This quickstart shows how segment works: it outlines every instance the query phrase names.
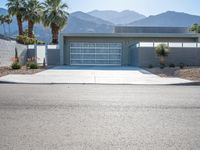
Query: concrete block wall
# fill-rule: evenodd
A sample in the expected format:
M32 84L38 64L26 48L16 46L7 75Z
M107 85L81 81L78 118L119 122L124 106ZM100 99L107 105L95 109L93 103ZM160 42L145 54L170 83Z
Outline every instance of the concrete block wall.
M17 41L2 39L0 39L0 67L6 66L10 66L12 63L12 58L14 58L15 54L15 47L17 48L18 52L18 54L20 61L21 64L25 64L26 63L27 55L27 46L25 45L19 44L15 42Z
M168 57L166 57L166 63L167 65L171 64L175 64L177 66L181 64L179 63L184 63L185 65L194 66L200 66L200 48L170 48L170 52ZM154 48L146 47L142 47L138 48L132 49L132 55L133 59L138 56L138 59L134 61L135 60L132 60L132 65L134 65L142 67L148 67L149 65L158 66L159 66L159 57L155 54L155 50Z
M47 65L50 66L60 65L60 49L47 49L47 57L46 55L47 59L46 57L47 61Z
M45 57L46 62L48 66L55 66L60 65L60 48L59 50L58 46L54 45L31 45L32 46L28 46L28 50L27 55L28 58L40 58L42 53L43 54L47 55ZM43 49L38 49L38 46L41 47L46 47ZM43 58L42 58L40 62L41 63L43 63ZM43 52L38 53L38 50ZM41 56L43 57L43 55Z

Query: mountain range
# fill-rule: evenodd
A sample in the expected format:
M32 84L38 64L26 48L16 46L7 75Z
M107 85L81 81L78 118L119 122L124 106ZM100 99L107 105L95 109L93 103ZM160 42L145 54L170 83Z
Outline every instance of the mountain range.
M95 10L90 12L86 13L79 11L70 14L67 25L64 28L62 32L73 33L110 33L114 31L114 26L118 25L129 26L151 26L182 27L186 27L190 26L194 23L200 23L200 16L192 15L180 12L170 11L162 13L157 15L146 17L143 15L139 13L133 11L127 10L120 12L108 10L104 11ZM34 28L34 31L38 39L44 41L49 42L51 38L51 32L49 28L44 28L42 24L36 24ZM16 19L17 18L13 17L13 21L11 25L11 32L14 37L17 33L17 24ZM3 8L0 8L0 15L3 14L3 15L7 14L7 10ZM4 31L3 30L3 26L1 27L0 25L0 31L1 35ZM24 26L24 28L27 28L27 24L25 21ZM7 31L8 33L8 29L7 27Z

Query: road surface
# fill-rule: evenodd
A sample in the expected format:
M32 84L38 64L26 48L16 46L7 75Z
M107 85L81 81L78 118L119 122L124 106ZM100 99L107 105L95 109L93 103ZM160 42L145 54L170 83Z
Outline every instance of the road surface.
M200 150L200 86L158 86L126 85L33 85L22 85L0 84L0 150L92 150L96 149L101 150L116 150L120 149L127 150L146 150L144 149L153 150Z

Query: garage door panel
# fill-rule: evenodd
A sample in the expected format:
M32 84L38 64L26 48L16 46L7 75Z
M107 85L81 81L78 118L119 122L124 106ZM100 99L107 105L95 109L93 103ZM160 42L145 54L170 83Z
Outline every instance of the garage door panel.
M83 54L82 57L84 59L95 59L95 54Z
M71 43L70 44L70 64L73 65L121 65L121 61L122 45L121 43L81 43L73 42Z
M91 65L95 64L95 60L83 60L83 64L90 65Z
M104 65L109 64L109 60L96 60L97 65L98 64L100 64Z
M109 55L105 54L98 54L97 56L96 54L96 59L109 59Z
M109 49L95 49L95 51L97 54L100 53L98 54L103 53L109 53Z
M82 59L82 55L80 54L71 54L71 59Z
M79 65L82 64L82 60L71 60L71 63L75 65Z
M109 53L120 53L121 51L121 49L111 49L110 48Z
M80 52L85 53L94 53L95 50L93 49L84 49Z
M122 62L119 60L109 60L109 64L114 64L112 65L116 64L120 64Z
M122 55L116 54L112 54L114 55L110 55L109 58L111 59L115 59L120 60L121 56Z

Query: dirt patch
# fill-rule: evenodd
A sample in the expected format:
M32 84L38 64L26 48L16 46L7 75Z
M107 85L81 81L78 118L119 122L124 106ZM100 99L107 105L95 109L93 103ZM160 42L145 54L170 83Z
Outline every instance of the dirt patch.
M190 80L195 81L200 81L200 67L188 67L181 69L179 67L171 68L167 67L163 69L158 68L154 68L148 69L150 68L144 68L148 71L154 74L158 75L162 77L177 77Z
M45 69L44 68L34 69L28 69L25 67L20 68L22 69L17 70L13 70L9 67L0 67L0 77L10 74L33 74L44 71Z

